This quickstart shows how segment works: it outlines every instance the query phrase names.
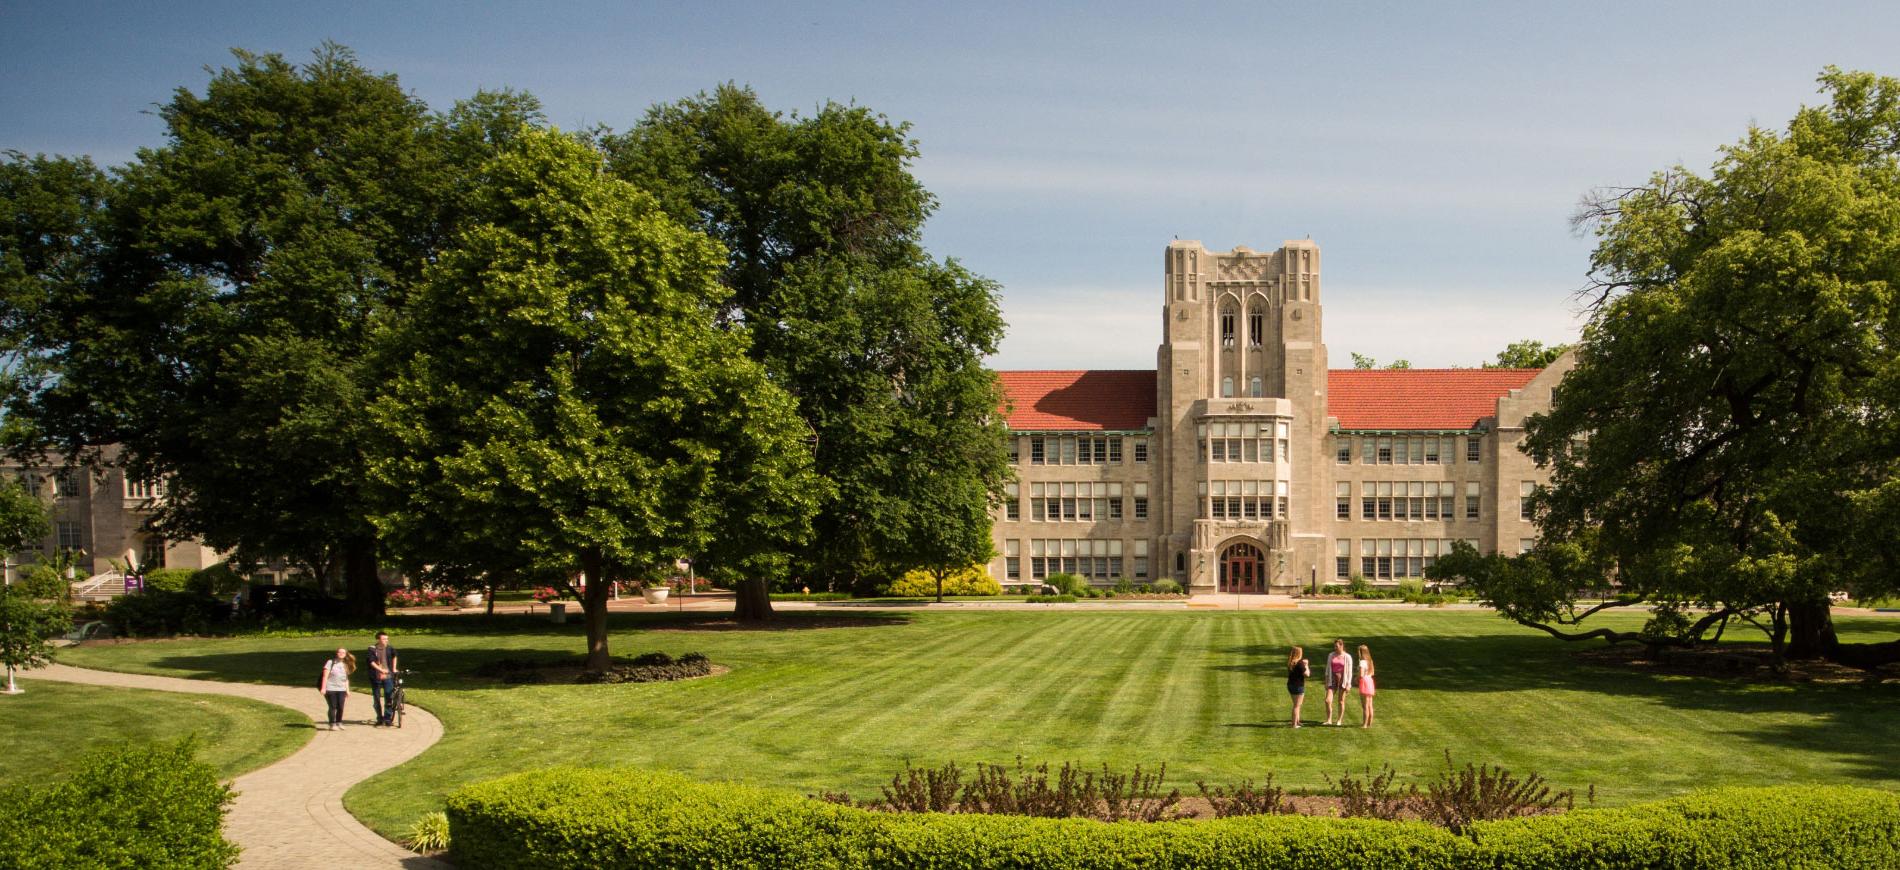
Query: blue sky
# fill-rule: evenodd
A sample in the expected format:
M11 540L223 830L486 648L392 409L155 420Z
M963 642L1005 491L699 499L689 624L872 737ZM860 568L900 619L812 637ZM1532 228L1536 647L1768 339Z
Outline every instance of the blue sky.
M1326 336L1336 367L1353 351L1425 365L1475 365L1515 338L1567 341L1579 324L1571 293L1581 285L1590 247L1567 223L1579 195L1592 186L1636 183L1673 162L1703 168L1751 123L1780 128L1800 104L1816 102L1814 76L1827 64L1900 75L1900 3L1317 3L1183 4L777 3L28 3L0 0L0 149L90 155L111 165L162 139L152 107L180 85L197 89L234 46L304 58L319 41L335 39L439 109L483 87L535 92L559 126L629 126L649 104L680 98L729 80L751 85L775 108L805 111L825 100L854 101L913 124L924 154L914 169L942 203L925 236L930 248L1001 282L1010 334L993 363L1002 368L1151 368L1159 321L1160 251L1173 237L1265 249L1309 234L1325 251Z

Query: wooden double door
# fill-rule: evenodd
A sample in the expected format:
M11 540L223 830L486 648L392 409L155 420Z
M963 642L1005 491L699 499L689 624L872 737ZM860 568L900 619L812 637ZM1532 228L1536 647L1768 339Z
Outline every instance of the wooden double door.
M1265 557L1259 547L1249 543L1234 543L1221 552L1219 562L1218 591L1225 593L1241 593L1264 594L1268 592L1268 582Z

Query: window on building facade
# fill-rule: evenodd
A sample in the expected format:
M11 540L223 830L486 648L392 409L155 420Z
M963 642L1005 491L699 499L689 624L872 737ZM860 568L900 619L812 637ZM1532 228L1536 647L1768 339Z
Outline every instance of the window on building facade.
M1290 461L1290 424L1286 422L1278 422L1276 425L1279 461L1284 463Z
M1186 562L1185 553L1177 552L1175 562L1175 574L1184 574L1186 569Z
M1021 509L1020 486L1017 482L1006 484L1005 515L1007 520L1021 520Z
M1134 440L1133 449L1133 457L1135 462L1142 463L1148 461L1148 440L1145 438L1139 438Z
M1249 396L1258 398L1263 396L1263 379L1257 375L1250 378L1249 389Z
M1057 439L1059 458L1060 464L1069 465L1075 464L1077 460L1076 441L1075 437L1062 437Z
M1123 463L1123 438L1120 436L1109 436L1107 439L1108 453L1107 462L1115 464Z
M156 481L145 481L137 480L126 476L124 486L125 497L129 499L135 499L154 500L163 497L164 492L163 483Z
M1481 460L1481 441L1480 436L1473 436L1466 437L1466 452L1465 461L1468 463L1479 463Z
M1249 344L1254 347L1261 347L1264 342L1264 317L1259 307L1254 307L1249 313Z
M1372 482L1361 482L1361 519L1368 520L1373 520L1377 518L1376 506L1377 502L1376 483Z
M1148 542L1144 540L1133 541L1133 570L1135 579L1146 579L1149 575L1149 563Z
M1393 451L1392 440L1389 438L1380 438L1376 440L1377 446L1377 460L1379 464L1393 464Z
M1376 482L1378 520L1389 520L1393 518L1393 483L1389 481Z
M1360 439L1360 454L1362 464L1374 464L1376 460L1375 439L1368 437Z
M1232 376L1223 376L1221 383L1221 391L1220 395L1224 398L1233 397L1234 393L1234 380Z
M1335 439L1336 461L1339 464L1350 464L1352 455L1351 440L1347 438Z
M1208 483L1204 480L1197 483L1197 517L1203 519L1208 518Z
M58 521L56 525L56 545L59 550L70 551L82 549L84 544L79 523L71 521Z
M140 568L147 571L166 568L166 542L163 538L155 537L147 537L143 543L141 557Z
M1532 481L1520 481L1520 519L1526 521L1533 520L1534 516L1533 497L1536 491L1536 483Z
M1534 538L1520 539L1519 554L1527 553L1534 548L1536 542Z
M1336 518L1344 520L1351 518L1351 483L1346 481L1336 482Z
M1349 579L1351 565L1350 540L1342 538L1336 541L1336 554L1335 577L1342 580Z
M1008 462L1013 465L1020 463L1020 439L1012 434L1007 439Z
M1139 520L1148 518L1148 497L1147 482L1135 482L1133 486L1133 518Z
M1465 515L1467 520L1475 520L1480 518L1480 484L1476 482L1467 482L1466 487L1466 496Z
M1045 464L1045 438L1033 435L1030 439L1030 448L1031 456L1030 461L1032 465L1038 465Z
M67 469L57 472L54 476L54 493L56 498L72 498L80 495L80 475L72 469Z
M1019 580L1021 576L1020 542L1015 539L1005 540L1005 575L1007 580Z

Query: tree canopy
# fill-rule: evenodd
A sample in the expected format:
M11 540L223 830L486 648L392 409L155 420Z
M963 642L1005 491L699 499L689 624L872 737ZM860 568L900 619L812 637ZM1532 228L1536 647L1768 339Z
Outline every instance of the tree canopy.
M935 202L907 168L918 153L907 129L861 107L826 103L808 118L771 112L750 89L727 85L693 98L653 108L635 128L600 139L614 173L653 193L668 214L724 244L722 321L746 326L752 338L750 353L793 398L812 435L815 466L825 485L811 543L795 552L793 585L872 587L925 562L963 566L987 558L989 509L1009 476L998 387L981 360L994 351L1003 331L994 285L950 260L934 260L921 248L921 229ZM770 610L763 585L742 584L741 615L758 616Z
M1401 359L1394 360L1388 364L1382 365L1373 357L1353 352L1351 356L1354 370L1374 370L1379 369L1402 370L1413 368L1409 360Z
M745 331L716 328L713 314L728 292L716 281L721 259L717 244L673 221L639 190L602 172L599 154L587 145L552 131L525 130L480 169L482 184L466 203L465 224L377 344L396 374L372 406L371 467L381 532L411 562L500 560L499 567L583 576L590 668L609 666L605 607L612 582L669 570L673 561L723 540L720 566L752 572L784 570L772 557L804 542L815 501L804 432L791 401L745 353Z
M1559 548L1577 548L1568 562L1614 576L1624 605L1646 604L1668 611L1694 607L1718 616L1717 622L1662 621L1690 640L1727 617L1755 621L1788 653L1869 665L1900 658L1900 643L1870 650L1837 643L1828 616L1829 593L1844 590L1863 597L1893 594L1900 582L1900 298L1900 80L1830 68L1819 78L1827 104L1801 109L1785 131L1750 129L1704 176L1676 166L1635 187L1606 190L1587 200L1577 220L1594 231L1592 314L1578 347L1578 365L1556 390L1552 410L1528 421L1527 450L1553 473L1550 486L1536 497L1544 561L1555 564ZM1568 583L1547 583L1513 606L1521 621L1545 622L1569 601Z
M1491 368L1541 369L1549 366L1570 349L1573 345L1563 343L1546 346L1539 340L1527 339L1513 342L1497 355L1494 362L1485 362L1482 367Z

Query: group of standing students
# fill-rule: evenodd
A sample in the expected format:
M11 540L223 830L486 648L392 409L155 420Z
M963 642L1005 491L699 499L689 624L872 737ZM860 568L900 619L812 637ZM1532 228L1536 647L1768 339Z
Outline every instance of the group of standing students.
M1343 638L1333 641L1333 649L1322 666L1326 695L1327 718L1324 725L1343 726L1347 711L1347 697L1356 687L1361 699L1361 728L1370 728L1374 720L1375 668L1368 646L1362 644L1357 647L1357 679L1355 683L1355 660L1347 651ZM1302 710L1306 684L1313 668L1304 655L1303 648L1296 645L1291 650L1288 660L1287 689L1291 700L1293 729L1302 727Z

